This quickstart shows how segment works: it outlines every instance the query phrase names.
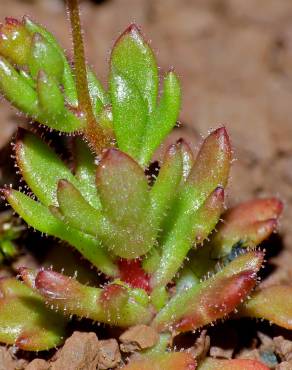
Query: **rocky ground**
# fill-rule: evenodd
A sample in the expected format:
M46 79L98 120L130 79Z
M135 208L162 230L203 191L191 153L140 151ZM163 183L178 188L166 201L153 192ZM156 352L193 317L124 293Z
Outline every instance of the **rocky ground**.
M276 256L273 261L276 268L265 284L277 281L291 281L292 271L292 179L292 111L292 0L125 0L89 1L83 0L83 16L88 59L95 68L102 80L106 82L107 63L110 47L117 36L130 22L137 22L152 43L163 71L174 66L183 83L182 133L195 147L210 128L223 124L227 126L232 139L236 161L233 166L229 192L229 203L233 204L254 196L278 195L286 205L281 224L281 240L275 238L269 246ZM7 15L17 17L27 14L48 27L68 50L70 55L70 39L68 35L68 25L64 16L64 3L60 0L12 0L0 2L1 19ZM21 119L6 104L1 102L0 117L1 121L0 144L3 148Z

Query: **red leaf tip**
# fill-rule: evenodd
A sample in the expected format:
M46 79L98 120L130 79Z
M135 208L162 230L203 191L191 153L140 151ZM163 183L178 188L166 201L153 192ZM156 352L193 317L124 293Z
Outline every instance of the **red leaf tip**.
M211 133L211 135L214 135L220 143L222 148L224 147L229 149L231 152L231 145L229 136L225 127L226 126L223 126L218 128Z
M16 26L17 25L21 25L21 21L18 20L18 19L11 17L6 17L5 20L6 25L12 25Z
M121 34L116 41L113 47L113 49L116 47L123 38L129 35L133 38L143 38L140 28L136 23L131 23Z
M65 298L77 298L80 293L78 286L79 284L75 280L56 272L49 270L43 270L39 271L35 279L35 285L39 292L43 295L48 298L56 299Z
M134 22L132 23L128 26L124 32L125 33L139 32L140 34L140 27Z
M65 179L60 179L58 182L58 189L63 189L67 187L68 185L68 181Z
M3 187L5 188L0 188L0 192L6 199L10 196L12 192L12 188L8 187Z
M131 23L124 31L118 39L117 42L123 38L123 37L128 35L130 34L134 36L135 35L139 34L141 37L141 30L139 26L135 23Z
M213 194L216 199L217 197L217 200L222 200L223 202L224 198L224 188L222 186L218 186L214 191Z

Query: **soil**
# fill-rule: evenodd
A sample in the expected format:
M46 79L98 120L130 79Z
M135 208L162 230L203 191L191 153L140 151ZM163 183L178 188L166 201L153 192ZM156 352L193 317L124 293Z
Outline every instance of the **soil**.
M107 63L110 47L118 34L131 22L137 22L150 40L157 55L162 72L174 66L182 81L184 96L181 116L182 128L176 129L175 136L184 136L194 149L210 129L225 124L233 141L235 161L233 165L227 203L234 204L255 196L279 196L286 204L280 227L280 237L273 238L266 246L270 255L274 256L268 270L269 275L263 284L272 284L276 282L290 282L292 277L292 184L292 6L291 0L128 0L88 1L84 0L82 6L88 59L102 80L106 81ZM64 3L60 0L12 0L0 2L0 15L18 17L27 14L44 25L54 33L70 54L70 42L68 24L64 18ZM1 156L0 182L15 182L7 156L9 152L6 145L18 124L24 121L3 100L0 111L1 128L0 137ZM220 348L211 343L212 353L220 353ZM291 367L290 359L277 355ZM29 369L42 369L36 366Z

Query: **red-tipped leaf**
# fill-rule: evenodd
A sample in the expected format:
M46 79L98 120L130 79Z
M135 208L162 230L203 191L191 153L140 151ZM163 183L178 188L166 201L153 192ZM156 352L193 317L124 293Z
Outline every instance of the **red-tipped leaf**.
M137 324L149 322L152 315L147 307L140 304L131 296L131 290L121 285L115 284L111 284L102 289L92 287L81 284L74 279L50 270L42 270L37 273L35 280L35 290L44 297L49 306L68 315L76 315L80 317L85 317L97 321L122 327L126 327ZM27 282L27 274L24 268L20 272L25 282ZM32 281L28 281L28 286L33 287Z
M175 295L170 301L158 314L153 321L152 325L158 330L161 331L168 329L172 329L179 332L183 332L193 330L213 322L218 319L222 318L233 311L246 297L256 284L256 274L263 262L263 252L250 252L238 257L211 278L203 282Z
M275 198L268 198L266 199L262 199L252 200L241 204L227 211L224 217L224 222L219 225L218 232L214 236L212 243L213 247L212 256L214 258L219 258L228 254L236 243L241 242L242 245L247 246L256 246L264 240L269 237L271 233L277 229L278 222L277 221L283 210L283 203L279 200Z

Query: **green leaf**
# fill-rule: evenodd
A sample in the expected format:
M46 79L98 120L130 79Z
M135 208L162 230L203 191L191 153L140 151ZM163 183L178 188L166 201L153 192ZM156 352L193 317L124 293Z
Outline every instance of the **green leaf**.
M42 35L52 46L54 46L59 53L63 61L63 65L64 69L63 70L62 83L64 87L64 91L65 93L66 99L70 105L77 107L78 105L77 93L74 79L71 68L68 62L63 50L58 43L55 37L43 27L36 23L32 21L29 17L25 16L24 19L24 23L26 28L33 33L38 33Z
M203 242L203 241L214 228L223 210L224 194L224 190L221 188L216 188L207 199L203 205L198 210L191 213L182 213L178 219L174 226L166 237L162 242L162 253L159 266L151 278L151 283L152 287L156 287L165 286L174 276L178 270L182 267L184 260L192 246Z
M101 212L91 207L89 203L85 200L81 194L71 183L63 179L58 182L57 196L59 207L59 209L67 222L73 227L81 231L92 235L98 238L106 233L108 226L108 224L105 219L102 215Z
M60 89L59 85L56 81L52 76L48 75L42 70L38 73L37 84L37 89L39 100L40 106L44 112L48 115L53 115L57 117L63 114L64 108L64 99Z
M14 345L23 350L32 351L39 351L51 349L61 344L64 338L66 321L63 316L52 311L46 307L41 297L26 286L20 282L13 278L0 280L0 341L5 344Z
M9 62L0 56L0 91L5 97L13 105L21 111L32 116L36 116L39 112L38 105L38 99L37 94L24 77L21 76L12 66Z
M102 85L97 78L94 72L88 68L87 75L89 92L92 100L95 115L98 117L102 110L104 106L110 103L109 98L104 89Z
M75 176L78 181L78 188L81 192L85 198L94 208L99 209L101 208L99 197L97 193L96 182L96 169L95 158L88 146L80 137L75 137L73 144L74 148L73 153L75 164Z
M114 130L118 145L120 149L133 157L137 159L142 145L142 140L147 118L147 108L142 96L137 87L133 82L125 77L116 67L111 67L110 84L110 91L112 106L113 122Z
M187 179L193 166L195 161L192 150L191 149L189 145L182 139L180 139L180 143L182 152L183 162L183 177L184 181Z
M111 68L112 72L116 70L137 89L146 106L146 111L149 113L153 111L156 105L157 94L158 90L158 71L154 55L151 49L143 37L137 26L135 24L131 24L117 40L112 51L111 58Z
M41 109L42 113L38 115L38 121L43 124L56 130L69 133L80 130L85 126L85 122L78 118L71 112L65 107L64 97L60 90L60 88L53 77L45 74L45 72L40 71L38 75L37 84L37 90L39 101L39 105Z
M68 315L74 314L80 317L85 317L97 321L121 327L126 327L149 322L152 315L148 307L141 304L134 300L130 293L131 290L121 285L115 284L106 285L103 289L96 288L81 284L74 279L65 276L56 272L49 270L43 270L38 272L35 279L34 285L37 292L42 295L49 304L54 306L58 310L65 311ZM22 269L20 272L25 282L31 287L31 282L26 280L26 269Z
M231 162L231 148L226 128L222 127L209 134L206 139L205 139L197 156L194 164L188 177L181 195L180 206L186 210L197 209L211 192L217 187L221 187L225 188L227 184Z
M16 142L16 159L23 177L31 189L41 202L46 206L53 205L57 205L56 193L58 180L65 179L71 182L84 196L91 205L96 208L100 208L100 204L95 185L95 176L90 171L95 170L94 162L91 163L91 169L89 169L89 163L84 163L90 160L88 151L82 153L83 158L79 158L81 162L79 163L82 168L82 177L80 172L77 179L60 159L43 141L33 134L28 131L21 129L18 134ZM81 146L80 150L85 147Z
M67 225L52 215L48 209L41 204L33 200L24 194L15 190L9 189L5 189L3 192L7 200L15 211L24 219L26 223L39 231L59 238L67 242L73 246L88 260L101 271L110 276L116 276L118 273L117 267L113 263L105 251L100 244L100 242L91 236L83 233Z
M148 121L139 162L144 165L147 165L151 158L154 152L159 146L167 135L168 135L175 125L179 114L181 102L181 91L179 81L174 72L169 72L164 79L163 88L163 92L158 106L151 114Z
M207 280L193 286L183 291L179 291L157 315L154 319L152 325L154 328L160 331L170 330L171 328L177 332L183 332L197 329L214 321L223 317L233 311L250 292L256 283L256 274L260 268L263 262L263 253L255 251L247 253L237 258L215 275Z
M152 216L155 223L156 223L158 227L162 220L171 206L176 196L176 192L179 185L182 179L183 173L183 160L181 148L181 143L176 143L178 144L171 145L167 151L160 169L158 177L150 191L150 195L152 211Z
M114 137L113 118L112 111L112 107L109 105L105 105L107 106L104 106L100 114L97 119L98 122L103 129L112 137Z
M143 259L142 262L142 266L145 272L149 274L152 274L157 270L160 263L161 256L157 246L154 246L149 252Z
M115 243L111 248L115 254L121 257L128 258L135 258L148 252L154 243L156 231L154 229L149 216L149 198L148 185L142 168L132 159L124 153L115 149L111 149L105 153L97 169L97 185L104 214L114 226L120 229Z
M62 81L64 66L63 60L58 51L54 46L49 43L40 33L34 33L31 46L31 52L28 65L31 75L36 79L38 74L42 69L48 76L54 77L58 83Z
M124 226L131 225L136 226L139 222L143 221L149 200L148 185L143 169L131 158L121 151L114 149L109 149L104 155L97 169L96 180L101 201L105 213L113 222Z
M57 183L59 179L66 179L76 185L76 181L73 175L63 162L58 157L43 141L33 134L23 129L18 131L18 136L16 140L16 160L24 179L34 193L43 204L47 206L52 204L57 205L56 193L57 187Z

